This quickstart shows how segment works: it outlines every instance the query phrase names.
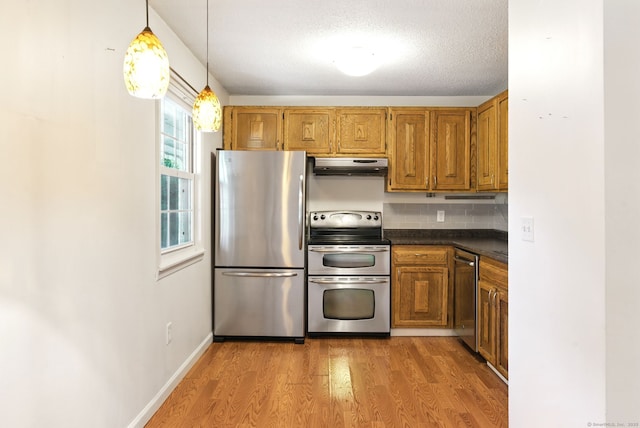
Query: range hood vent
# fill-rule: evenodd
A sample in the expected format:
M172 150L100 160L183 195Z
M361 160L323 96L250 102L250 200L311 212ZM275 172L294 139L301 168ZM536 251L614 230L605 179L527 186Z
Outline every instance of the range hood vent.
M387 174L388 166L388 158L314 158L314 164L313 171L315 175L370 176L383 176Z

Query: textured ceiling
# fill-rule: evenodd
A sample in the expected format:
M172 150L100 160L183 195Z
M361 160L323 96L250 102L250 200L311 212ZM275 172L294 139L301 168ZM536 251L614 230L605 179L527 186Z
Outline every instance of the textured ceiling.
M453 96L494 95L507 88L508 19L507 0L209 0L209 68L211 73L231 95L344 95ZM204 64L206 60L206 0L151 0L150 5ZM334 61L340 48L363 45L374 51L381 64L372 74L361 77L348 77L337 70Z

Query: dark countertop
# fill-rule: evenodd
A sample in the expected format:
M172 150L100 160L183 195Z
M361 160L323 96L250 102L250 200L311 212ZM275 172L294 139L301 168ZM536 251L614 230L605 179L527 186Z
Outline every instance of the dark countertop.
M389 239L392 245L451 245L471 252L483 256L490 257L504 263L508 263L508 233L503 231L496 230L476 229L384 229L383 233L385 238Z

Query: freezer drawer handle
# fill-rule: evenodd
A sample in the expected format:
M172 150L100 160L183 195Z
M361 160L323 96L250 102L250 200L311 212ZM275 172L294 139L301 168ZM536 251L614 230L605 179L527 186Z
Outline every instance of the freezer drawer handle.
M324 253L362 253L383 252L387 252L390 250L386 248L309 248L309 251L313 252Z
M224 272L221 274L225 276L240 277L275 277L279 278L282 277L294 277L298 275L297 273L283 273L261 272Z
M384 284L388 283L388 280L371 280L351 281L329 280L319 280L313 279L308 282L325 285L330 284L355 284L359 285L378 284Z

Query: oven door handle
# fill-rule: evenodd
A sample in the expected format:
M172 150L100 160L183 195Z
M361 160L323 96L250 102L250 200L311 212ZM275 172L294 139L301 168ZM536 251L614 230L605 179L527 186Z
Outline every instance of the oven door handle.
M334 284L355 284L359 285L378 284L384 284L389 282L385 279L381 280L369 280L347 281L348 282L337 280L329 279L325 280L321 279L309 279L309 282L319 284L325 285Z
M294 277L298 275L297 273L284 273L262 272L241 272L235 271L237 272L224 272L221 274L225 276L238 277L273 277L277 278L284 277Z
M309 252L328 253L362 253L383 252L387 252L390 250L387 248L309 248Z

